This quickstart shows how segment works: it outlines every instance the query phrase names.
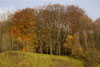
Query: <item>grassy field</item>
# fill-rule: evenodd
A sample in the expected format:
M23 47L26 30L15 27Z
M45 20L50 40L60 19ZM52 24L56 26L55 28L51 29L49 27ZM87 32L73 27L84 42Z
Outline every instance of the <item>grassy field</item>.
M43 54L32 53L24 52L3 52L5 53L0 53L0 67L83 67L83 65L82 61L79 60L71 57L66 56L68 57L60 56L49 55Z

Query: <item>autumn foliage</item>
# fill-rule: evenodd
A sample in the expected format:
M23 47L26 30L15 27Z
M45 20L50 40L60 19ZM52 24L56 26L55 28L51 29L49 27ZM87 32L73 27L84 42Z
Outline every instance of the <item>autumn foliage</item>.
M93 23L94 21L90 18L89 17L82 8L80 8L77 6L72 5L70 6L66 6L58 4L48 4L50 5L38 7L34 9L35 8L26 8L21 10L17 10L15 13L10 15L8 20L2 21L0 24L0 39L1 37L0 46L0 50L1 52L6 51L19 51L32 52L49 54L60 55L67 55L83 59L89 63L90 67L94 67L95 64L93 64L91 65L92 62L90 61L94 61L96 62L94 63L98 63L100 58L96 55L100 53L100 41L99 43L100 37L100 18L95 21L95 23ZM87 65L86 65L87 67L89 66ZM90 59L91 57L91 60Z

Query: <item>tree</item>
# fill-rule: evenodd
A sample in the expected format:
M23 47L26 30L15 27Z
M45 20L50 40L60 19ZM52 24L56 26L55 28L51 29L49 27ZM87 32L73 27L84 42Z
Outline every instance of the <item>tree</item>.
M56 4L52 5L44 6L41 8L36 9L36 11L37 9L36 14L38 24L37 28L38 26L38 35L40 48L38 49L40 49L40 53L43 53L43 50L46 49L46 53L49 53L50 51L50 54L61 54L61 46L62 48L61 44L63 44L63 43L65 39L64 40L65 36L66 35L63 35L64 33L65 34L63 27L63 24L62 24L64 20L63 18L65 17L64 14L64 6L63 5ZM63 33L62 35L62 31Z
M94 26L94 31L95 35L94 33L95 37L95 41L97 50L99 50L100 46L100 18L99 18L95 21Z
M34 9L32 8L25 8L27 9L20 10L15 12L15 13L12 18L13 24L11 27L12 27L12 32L16 38L22 42L23 43L23 47L27 45L28 45L27 49L28 47L28 51L34 52L36 51L32 49L35 49L35 45L36 45L38 44L34 44L36 40L37 35L36 35L35 31L36 27L35 28L36 21L35 20Z

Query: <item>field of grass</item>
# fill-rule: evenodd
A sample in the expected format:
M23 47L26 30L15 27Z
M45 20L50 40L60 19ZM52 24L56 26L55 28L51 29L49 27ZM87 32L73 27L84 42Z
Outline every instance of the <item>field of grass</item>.
M83 67L83 65L82 61L79 60L71 57L65 56L67 57L63 56L56 56L52 55L40 54L35 53L21 52L3 52L5 53L0 53L0 67Z

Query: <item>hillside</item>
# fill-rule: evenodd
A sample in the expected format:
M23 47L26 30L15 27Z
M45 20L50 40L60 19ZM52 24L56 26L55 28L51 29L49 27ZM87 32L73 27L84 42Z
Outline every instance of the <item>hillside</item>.
M3 52L5 53L1 53L0 56L0 67L83 67L83 65L82 61L79 60L71 57L56 56L52 55L40 54L33 53L23 52Z

